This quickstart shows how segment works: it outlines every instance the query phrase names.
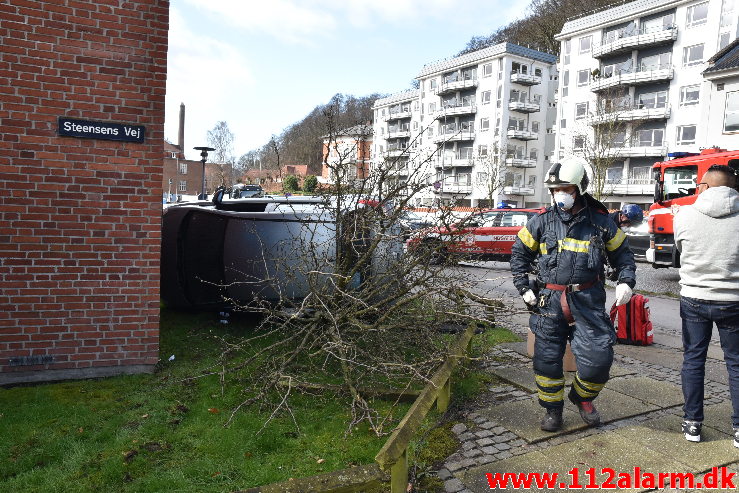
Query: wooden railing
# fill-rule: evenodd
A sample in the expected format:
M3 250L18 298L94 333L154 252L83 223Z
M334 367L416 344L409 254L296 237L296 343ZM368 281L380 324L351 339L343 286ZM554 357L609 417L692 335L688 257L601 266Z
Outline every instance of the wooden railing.
M411 440L418 430L435 402L440 412L445 412L448 407L451 396L451 373L461 359L465 357L469 349L475 328L471 323L458 339L451 347L447 359L435 373L421 393L375 458L381 469L386 472L390 471L391 481L391 493L403 493L407 491L408 479L408 469L407 450Z

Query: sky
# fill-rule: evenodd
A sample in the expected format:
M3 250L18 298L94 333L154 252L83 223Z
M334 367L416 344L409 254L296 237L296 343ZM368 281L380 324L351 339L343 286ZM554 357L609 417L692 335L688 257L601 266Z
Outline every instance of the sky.
M318 105L327 103L334 94L339 93L360 97L375 93L389 94L408 89L424 64L450 57L463 49L472 36L487 35L512 20L523 16L528 1L487 0L171 0L165 126L165 138L177 144L180 102L185 104L185 153L187 158L199 160L199 154L191 147L207 145L207 133L220 121L226 121L234 137L234 157L239 156L268 142L272 135L278 135L287 127L301 120Z

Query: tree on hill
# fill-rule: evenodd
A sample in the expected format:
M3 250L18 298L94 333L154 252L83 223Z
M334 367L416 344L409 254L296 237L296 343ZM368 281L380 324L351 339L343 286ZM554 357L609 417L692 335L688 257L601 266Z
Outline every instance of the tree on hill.
M274 144L279 148L281 165L308 165L308 173L320 174L322 161L322 148L323 136L335 130L327 127L327 115L331 115L330 121L338 128L346 128L359 124L371 122L373 118L372 107L376 99L385 96L380 94L374 94L362 97L356 97L351 95L335 94L328 103L316 106L304 119L289 126L278 136L273 136ZM260 161L263 169L277 169L277 164L273 145L271 141L261 148L248 152L252 162Z
M509 42L554 54L559 54L559 43L554 37L561 31L564 24L569 18L579 16L617 4L623 3L623 0L532 0L526 8L525 16L499 28L488 36L473 36L463 50L459 52L457 56L475 51L504 42Z

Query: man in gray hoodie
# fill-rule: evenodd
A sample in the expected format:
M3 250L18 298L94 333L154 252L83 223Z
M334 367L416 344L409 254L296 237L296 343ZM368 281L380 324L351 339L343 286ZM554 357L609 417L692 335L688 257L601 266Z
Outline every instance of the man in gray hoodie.
M682 206L674 218L675 243L681 254L680 280L681 288L680 308L684 354L681 376L685 403L682 430L687 440L697 442L701 441L701 426L704 418L703 411L705 362L713 325L717 325L728 373L733 412L734 447L739 448L739 193L736 189L736 176L730 167L713 165L703 176L697 187L698 196L693 206Z

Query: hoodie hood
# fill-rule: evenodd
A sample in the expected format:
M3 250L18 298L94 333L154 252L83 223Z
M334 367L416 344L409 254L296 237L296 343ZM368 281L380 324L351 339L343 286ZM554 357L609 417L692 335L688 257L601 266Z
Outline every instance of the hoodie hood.
M733 188L723 186L719 187L711 187L699 194L693 207L698 211L708 216L716 218L739 212L739 192Z

